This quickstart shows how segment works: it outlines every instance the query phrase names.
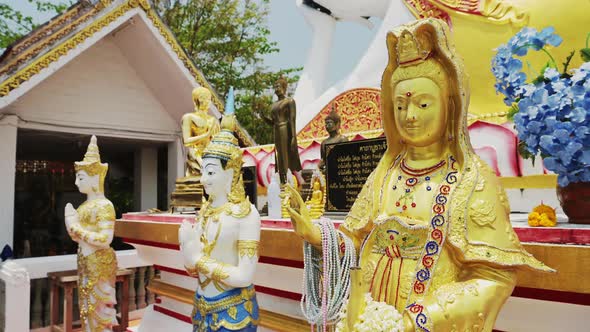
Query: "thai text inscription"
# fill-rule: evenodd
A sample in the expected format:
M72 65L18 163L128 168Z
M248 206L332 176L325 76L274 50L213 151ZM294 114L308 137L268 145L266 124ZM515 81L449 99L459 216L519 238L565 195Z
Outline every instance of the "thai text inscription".
M370 173L375 169L387 147L385 138L377 138L375 139L363 140L332 144L326 147L326 174L328 190L327 191L327 211L334 212L347 212L352 206Z

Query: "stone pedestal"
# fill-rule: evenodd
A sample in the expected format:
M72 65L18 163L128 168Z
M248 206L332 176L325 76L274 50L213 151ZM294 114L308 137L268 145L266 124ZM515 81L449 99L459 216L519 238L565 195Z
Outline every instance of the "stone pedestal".
M190 211L195 212L200 209L204 195L203 185L200 182L200 175L196 176L191 176L179 178L176 180L174 192L171 195L171 200L170 207L173 212L179 212Z

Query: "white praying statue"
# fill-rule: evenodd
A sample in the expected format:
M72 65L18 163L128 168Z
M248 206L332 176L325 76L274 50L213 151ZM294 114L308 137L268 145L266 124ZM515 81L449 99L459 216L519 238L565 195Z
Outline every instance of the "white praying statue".
M116 301L115 282L117 267L117 262L115 252L110 246L114 235L115 213L113 205L104 195L104 182L109 165L101 162L95 135L92 137L83 161L75 162L76 179L75 183L81 193L87 195L87 200L79 206L77 210L69 203L65 206L65 223L67 231L71 238L78 243L78 281L80 314L83 332L112 331L112 326L117 324L115 305Z
M183 222L179 230L179 240L186 270L192 275L197 277L199 282L195 293L194 306L192 315L193 331L256 331L259 320L258 306L254 288L252 284L258 258L258 249L261 223L259 213L246 197L241 173L242 159L242 152L234 135L235 117L226 115L222 120L220 132L216 135L203 151L203 162L201 182L209 198L203 205L198 215L196 223Z

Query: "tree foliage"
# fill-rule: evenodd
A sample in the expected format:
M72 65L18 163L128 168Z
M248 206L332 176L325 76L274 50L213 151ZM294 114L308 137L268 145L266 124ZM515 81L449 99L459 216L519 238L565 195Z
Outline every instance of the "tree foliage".
M13 5L7 4L4 1L0 3L0 51L6 48L11 44L37 27L42 22L38 22L31 16L25 15L20 11L13 8ZM25 0L32 4L39 13L59 14L68 8L74 1L72 0L54 1L32 0Z
M269 13L269 0L189 0L183 1L155 0L155 5L164 22L168 25L180 43L223 100L232 85L236 92L236 115L240 123L253 137L260 144L272 142L272 130L270 120L270 107L272 103L273 84L280 75L284 75L291 83L297 80L295 74L300 68L289 68L277 71L270 70L264 66L263 60L266 55L278 52L277 43L269 40L270 32L265 21Z

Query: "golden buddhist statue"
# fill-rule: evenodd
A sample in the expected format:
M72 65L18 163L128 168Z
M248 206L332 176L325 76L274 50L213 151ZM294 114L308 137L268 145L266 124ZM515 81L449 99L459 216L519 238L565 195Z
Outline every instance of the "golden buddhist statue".
M197 87L192 92L192 97L194 104L194 112L185 114L182 118L182 127L183 143L186 149L186 162L185 177L177 178L175 186L175 190L171 196L171 211L183 209L198 209L201 205L203 197L203 188L200 182L203 150L211 140L213 136L220 131L220 126L218 120L207 112L211 103L211 93L207 88L201 87Z
M201 87L197 87L192 92L192 97L195 107L194 112L185 114L182 118L182 127L183 143L187 151L187 155L185 176L196 176L201 174L202 152L213 136L219 132L220 128L218 120L207 113L211 103L211 93L207 88Z
M328 302L326 312L338 306L346 308L345 318L340 321L337 329L343 331L370 331L372 326L388 326L387 331L491 331L499 311L515 286L517 269L552 271L524 250L510 224L508 199L495 174L475 153L470 143L466 125L469 97L469 87L462 61L455 52L446 23L435 19L427 19L403 25L387 34L389 61L382 78L382 116L388 147L377 167L369 177L344 222L337 231L326 221L312 223L309 211L295 189L288 187L291 204L289 210L295 231L305 240L307 280L321 280L326 285ZM331 263L343 269L352 267L350 275L336 273L337 279L324 274L322 279L314 276L322 271L314 263L313 255L323 255L324 269L332 270ZM314 296L305 297L306 318L321 324L314 312ZM348 306L335 295L346 290L348 279L351 284ZM334 323L339 317L333 315L323 320ZM370 307L381 314L376 316L364 308ZM314 290L304 289L304 296Z
M325 199L325 195L324 191L326 186L322 186L321 180L319 176L312 179L312 193L309 199L305 203L307 207L310 211L310 217L313 219L317 219L321 217L324 213Z

